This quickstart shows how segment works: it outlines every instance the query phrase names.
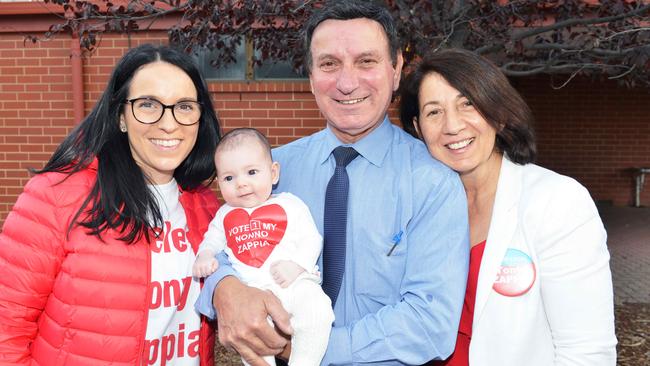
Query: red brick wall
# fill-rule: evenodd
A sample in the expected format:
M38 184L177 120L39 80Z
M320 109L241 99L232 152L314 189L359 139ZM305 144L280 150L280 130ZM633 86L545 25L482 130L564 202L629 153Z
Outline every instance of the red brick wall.
M650 115L647 90L630 90L618 87L613 83L593 83L575 80L564 89L554 91L544 77L515 81L536 113L539 142L539 162L543 165L576 178L588 187L595 199L612 201L619 206L632 203L632 177L623 170L633 166L650 166ZM42 167L56 146L75 124L72 110L70 40L64 38L36 44L24 44L22 35L0 33L0 226L29 177L27 167ZM254 126L268 135L272 144L279 145L316 131L325 125L305 81L277 81L273 82L210 82L209 86L224 130L242 126ZM103 90L113 66L127 48L143 42L164 42L165 32L151 32L146 35L130 36L104 36L97 51L83 58L85 111L89 111ZM644 192L642 203L650 206L650 186Z
M308 81L285 81L283 82L211 82L209 86L213 96L214 105L224 131L239 127L255 127L266 135L272 145L280 145L285 144L299 137L311 134L324 127L324 122L310 91Z
M538 140L539 164L575 178L588 188L594 199L609 201L616 205L632 205L634 200L634 187L633 178L629 169L633 167L650 167L650 94L648 89L629 89L618 85L612 81L574 80L565 87L558 90L552 89L548 76L516 80L515 84L522 93L533 110L536 120L536 129ZM650 176L641 197L641 203L646 206L650 206Z
M28 178L27 167L40 167L63 136L67 134L71 125L70 61L67 40L55 40L39 45L23 43L23 36L0 34L0 220L4 219Z

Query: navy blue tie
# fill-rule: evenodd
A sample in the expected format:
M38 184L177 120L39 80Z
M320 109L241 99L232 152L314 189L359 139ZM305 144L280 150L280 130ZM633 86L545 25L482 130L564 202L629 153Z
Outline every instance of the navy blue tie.
M336 168L328 184L325 197L324 216L323 277L322 287L325 293L331 298L333 308L336 302L345 270L346 236L349 181L346 166L358 156L358 152L351 147L338 146L332 153L336 161Z

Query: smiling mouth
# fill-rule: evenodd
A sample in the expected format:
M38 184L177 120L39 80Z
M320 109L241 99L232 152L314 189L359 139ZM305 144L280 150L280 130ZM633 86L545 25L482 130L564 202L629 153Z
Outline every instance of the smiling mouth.
M171 148L175 147L179 145L181 141L180 139L150 139L151 142L156 145L159 146L167 148Z
M363 97L363 98L350 99L346 100L341 100L335 99L338 103L346 105L353 105L362 102L367 99L367 97Z
M466 147L474 141L474 138L469 138L464 140L448 144L444 145L448 148L452 150L458 150Z

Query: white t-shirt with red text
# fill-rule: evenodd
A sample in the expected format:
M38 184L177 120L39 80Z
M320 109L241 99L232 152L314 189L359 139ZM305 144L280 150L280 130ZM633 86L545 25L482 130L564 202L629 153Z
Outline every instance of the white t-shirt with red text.
M149 185L157 199L164 223L161 234L151 244L151 283L149 289L150 302L144 353L143 365L156 365L193 366L199 365L199 340L200 316L193 306L200 292L200 281L192 277L192 266L196 258L186 234L188 230L184 210L179 200L180 194L176 181L172 179L169 183L161 185Z

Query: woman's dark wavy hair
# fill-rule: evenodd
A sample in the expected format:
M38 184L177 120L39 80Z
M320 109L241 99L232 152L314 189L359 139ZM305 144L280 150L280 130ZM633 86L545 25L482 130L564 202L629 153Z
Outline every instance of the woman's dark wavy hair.
M506 77L495 65L485 58L470 51L459 49L445 49L425 56L412 73L407 76L400 88L400 119L405 130L412 135L419 138L414 124L419 116L419 91L423 80L428 74L437 73L469 100L490 125L497 131L496 146L499 151L508 155L510 160L521 165L533 162L536 157L536 146L532 127L533 117L530 109L521 96L511 85Z
M171 64L183 70L193 81L202 110L196 143L188 156L174 172L174 177L182 190L190 190L209 185L215 177L214 152L220 136L219 123L213 108L207 86L192 58L181 51L170 47L145 44L129 50L117 64L114 69L104 92L88 116L60 144L44 168L36 173L59 172L69 176L87 167L97 158L97 178L90 192L71 222L68 232L76 225L86 227L91 235L101 236L106 230L115 229L120 233L119 240L132 243L143 237L150 239L150 230L163 224L162 215L155 198L146 185L151 182L133 159L126 133L122 133L119 128L120 113L126 113L125 103L134 74L144 66L159 61Z

